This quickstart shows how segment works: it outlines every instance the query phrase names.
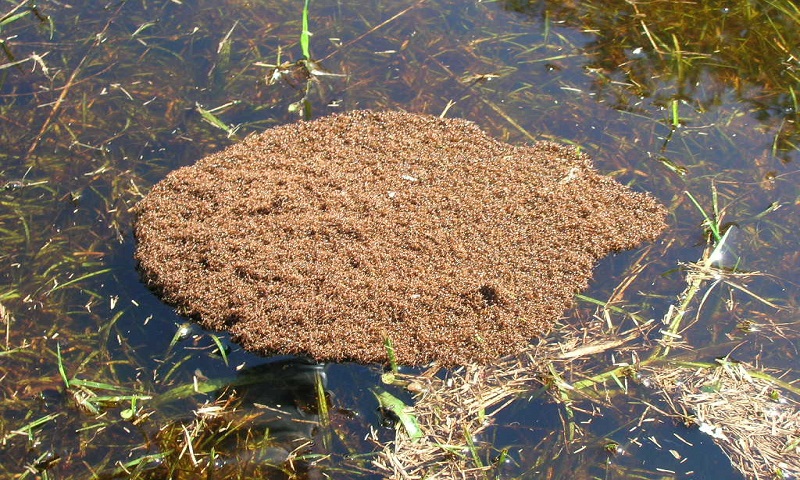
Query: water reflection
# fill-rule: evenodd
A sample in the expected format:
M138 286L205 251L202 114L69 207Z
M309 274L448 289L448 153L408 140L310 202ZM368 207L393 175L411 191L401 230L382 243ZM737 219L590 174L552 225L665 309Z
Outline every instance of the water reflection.
M614 1L610 2L520 1L504 1L504 8L532 17L545 26L573 27L592 34L592 40L583 48L586 59L585 68L593 70L596 78L594 86L599 98L608 101L617 109L641 113L639 105L645 97L648 103L672 109L684 103L699 112L713 110L730 101L728 92L735 91L735 101L747 104L749 115L775 131L774 151L789 162L800 144L800 128L797 93L800 77L799 51L800 39L796 24L800 15L791 5L778 2L718 1L690 3ZM690 115L683 117L678 114L669 120L673 127L691 124Z
M742 240L742 234L738 225L732 224L726 227L724 232L714 248L708 259L711 265L718 268L735 271L742 270L741 257L739 253Z

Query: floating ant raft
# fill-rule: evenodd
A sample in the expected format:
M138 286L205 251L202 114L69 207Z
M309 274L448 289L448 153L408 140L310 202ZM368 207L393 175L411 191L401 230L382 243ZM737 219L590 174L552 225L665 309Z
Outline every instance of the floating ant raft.
M413 366L436 360L444 365L487 362L523 349L532 338L545 333L571 303L574 293L586 286L596 261L612 251L627 249L654 238L664 229L665 210L651 196L633 191L594 170L589 159L575 149L547 142L517 147L492 139L471 122L398 112L357 111L273 128L169 174L136 207L137 258L145 282L165 300L208 329L228 331L247 350L265 354L279 353L306 355L322 361L386 362L386 339L393 341L397 362Z

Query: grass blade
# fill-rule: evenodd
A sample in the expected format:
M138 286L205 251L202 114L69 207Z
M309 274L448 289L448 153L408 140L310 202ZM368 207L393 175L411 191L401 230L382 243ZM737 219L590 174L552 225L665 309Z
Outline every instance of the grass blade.
M310 38L311 34L308 28L309 4L311 0L305 0L304 5L302 16L302 30L300 40L302 52L306 60L311 60L310 49Z
M219 353L227 367L229 364L228 357L226 349L217 335L213 334L209 334L209 335L215 344Z
M716 242L719 242L721 239L718 222L711 219L699 203L691 193L685 190L685 193L696 207L701 213L705 219L705 223L713 235Z
M66 388L69 389L70 387L70 382L67 375L63 362L60 349L60 343L57 343L57 357L58 369Z

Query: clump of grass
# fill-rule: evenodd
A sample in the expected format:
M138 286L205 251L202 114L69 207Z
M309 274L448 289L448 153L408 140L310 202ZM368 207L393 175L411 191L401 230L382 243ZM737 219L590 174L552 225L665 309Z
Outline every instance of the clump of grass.
M800 405L797 401L799 390L795 387L749 365L720 358L716 364L689 364L671 368L659 368L647 369L678 417L685 417L687 410L693 413L688 420L714 439L732 460L735 466L746 476L756 478L786 478L800 473L800 437L797 433L800 426Z
M295 62L281 62L281 49L278 49L276 64L257 63L257 65L270 68L270 73L266 78L267 85L273 85L282 80L294 88L302 88L303 94L301 98L288 106L288 112L301 114L304 119L309 120L313 115L312 103L310 97L313 87L320 84L320 77L346 77L346 75L333 73L322 67L321 62L314 59L311 54L310 41L312 34L309 29L309 8L310 0L305 0L302 11L302 24L299 41L303 58Z
M270 477L278 473L294 474L293 468L289 460L289 452L273 440L266 425L260 430L252 427L262 414L256 413L236 416L236 401L234 397L226 397L199 407L190 421L176 421L160 429L157 440L161 451L160 465L152 472L172 478L195 478L199 475L224 476L234 474L246 474L249 478Z

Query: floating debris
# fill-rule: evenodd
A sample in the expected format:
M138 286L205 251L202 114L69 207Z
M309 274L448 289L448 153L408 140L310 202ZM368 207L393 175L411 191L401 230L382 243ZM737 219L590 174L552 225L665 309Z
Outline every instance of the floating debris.
M686 411L692 413L691 421L697 425L700 431L709 435L731 459L733 465L748 478L796 478L800 473L800 413L796 388L746 364L721 359L716 368L695 368L670 366L650 369L665 399L674 405L678 415L684 416Z

